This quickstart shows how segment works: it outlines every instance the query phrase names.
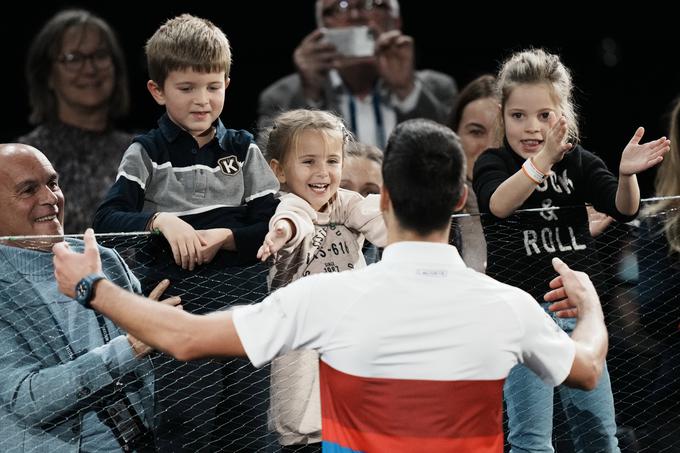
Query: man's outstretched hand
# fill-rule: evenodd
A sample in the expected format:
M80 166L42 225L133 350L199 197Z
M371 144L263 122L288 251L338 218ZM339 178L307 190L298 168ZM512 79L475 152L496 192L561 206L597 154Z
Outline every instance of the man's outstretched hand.
M160 298L164 292L169 287L170 283L168 279L164 279L149 293L148 298L152 300L157 301L166 305L173 306L181 310L182 310L181 299L179 296L174 296L161 300ZM132 335L128 333L127 338L137 359L144 357L154 350L153 348L147 345Z
M549 285L552 290L545 294L544 299L549 302L554 302L549 308L550 311L556 312L558 317L566 318L569 317L578 317L579 311L584 311L596 308L601 311L598 294L586 273L573 271L568 265L555 256L552 260L553 267L560 274L552 280Z
M85 233L84 238L85 248L83 254L72 251L66 242L61 242L54 245L52 249L54 254L53 260L55 277L60 291L71 298L75 298L75 288L82 278L90 274L102 272L102 265L93 229L88 228Z

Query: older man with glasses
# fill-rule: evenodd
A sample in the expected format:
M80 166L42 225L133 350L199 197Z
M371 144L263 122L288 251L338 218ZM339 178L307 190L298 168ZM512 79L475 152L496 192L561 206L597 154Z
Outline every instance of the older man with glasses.
M456 97L457 91L456 83L450 76L430 70L415 71L413 38L401 33L402 20L398 0L316 0L316 16L318 28L305 37L294 52L294 63L298 71L277 81L262 92L259 99L258 122L260 126L268 126L274 114L283 110L298 108L320 108L340 113L359 141L384 149L387 138L396 124L411 118L425 118L445 123Z

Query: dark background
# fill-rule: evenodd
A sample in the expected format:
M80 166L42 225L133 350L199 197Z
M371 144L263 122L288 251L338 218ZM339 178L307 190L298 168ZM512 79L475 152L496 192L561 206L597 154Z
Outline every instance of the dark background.
M613 10L603 3L596 8L604 13L594 14L589 8L572 4L513 2L512 7L499 8L489 3L463 4L445 1L402 0L403 31L415 38L418 67L436 69L452 75L461 87L479 74L496 71L501 61L512 52L529 46L544 47L561 55L564 63L572 70L580 115L583 145L605 159L612 169L616 170L618 157L638 125L646 126L648 140L666 134L668 110L679 91L680 69L675 56L678 41L673 23L665 25L664 11L642 3L634 10ZM12 15L5 10L0 18L3 65L2 74L6 101L0 128L0 140L6 142L29 130L26 88L23 74L26 52L34 34L55 11L66 6L84 7L102 16L117 30L128 59L132 98L132 114L119 125L132 130L146 130L153 126L161 111L146 90L143 45L163 21L186 11L210 19L225 31L233 48L233 66L222 119L228 127L255 130L257 94L271 82L293 71L292 51L301 39L314 28L313 0L229 2L169 1L162 2L94 2L35 4L28 2L14 3ZM649 195L653 174L652 170L640 177L644 195Z

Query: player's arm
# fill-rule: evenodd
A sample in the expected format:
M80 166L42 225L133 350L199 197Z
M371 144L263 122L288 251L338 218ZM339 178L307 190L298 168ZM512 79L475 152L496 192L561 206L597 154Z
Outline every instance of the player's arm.
M194 315L128 292L110 281L104 279L94 283L94 295L89 302L91 307L109 318L126 331L149 346L167 353L180 360L186 361L204 357L244 356L245 352L232 320L232 313L228 311L217 312L206 315ZM75 297L75 287L82 278L93 273L101 273L101 261L92 229L88 229L85 235L85 250L83 254L71 251L65 241L53 246L55 275L60 291L70 297Z
M571 336L575 346L575 357L570 371L564 383L569 386L590 390L596 387L602 373L608 348L608 335L599 298L595 289L587 274L574 271L558 258L553 258L553 266L559 275L550 282L551 291L544 296L547 301L556 302L550 309L554 311L561 310L571 310L577 317L576 327Z

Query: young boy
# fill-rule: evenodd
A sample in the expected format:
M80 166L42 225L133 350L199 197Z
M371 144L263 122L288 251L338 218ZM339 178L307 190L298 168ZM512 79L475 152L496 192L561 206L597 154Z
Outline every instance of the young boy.
M275 195L280 185L248 132L226 129L219 118L223 108L231 61L229 42L223 32L210 21L185 14L169 20L156 31L146 44L149 77L147 87L155 101L167 109L155 129L136 138L123 157L117 179L95 216L94 227L99 232L159 230L163 237L155 237L135 253L145 259L141 278L145 286L167 276L174 283L168 294L181 296L184 309L194 313L224 309L245 293L266 295L264 272L260 275L241 265L256 261L256 253L268 230L268 222L276 207ZM156 359L156 399L159 416L158 439L160 451L197 451L205 448L211 450L217 445L235 451L258 451L266 439L266 405L254 397L258 394L267 394L268 370L257 371L244 360L228 362L203 361L197 365L171 361L161 356Z
M158 229L168 241L176 264L188 270L212 260L220 249L232 252L231 264L254 262L256 253L268 229L268 222L276 207L274 195L278 189L278 183L249 132L226 129L219 118L224 105L225 91L229 84L231 53L228 40L222 31L209 21L185 14L168 21L158 29L145 46L150 79L146 86L156 102L166 107L166 112L158 122L158 128L136 138L125 154L119 167L117 179L95 215L94 226L97 232L139 231Z

